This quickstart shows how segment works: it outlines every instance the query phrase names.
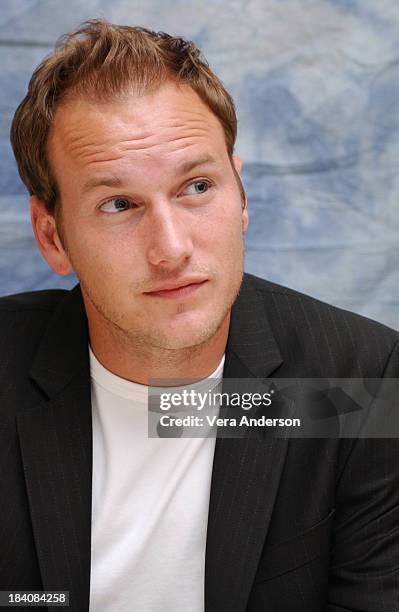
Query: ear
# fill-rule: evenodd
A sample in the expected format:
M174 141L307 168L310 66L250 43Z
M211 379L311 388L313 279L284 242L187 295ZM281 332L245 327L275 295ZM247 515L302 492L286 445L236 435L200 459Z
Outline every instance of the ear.
M242 229L244 235L247 230L249 222L249 216L248 211L247 200L245 192L241 182L242 194L245 201L245 204L242 211ZM241 181L239 176L241 172L242 166L242 162L241 158L234 154L232 157L233 164L238 176L238 180Z
M249 216L247 202L246 197L245 200L245 206L242 211L242 228L243 234L245 234L248 228L249 222Z
M33 230L38 248L52 270L59 275L64 276L72 272L72 266L62 244L56 225L54 215L50 213L42 202L35 196L31 196L30 201L31 219Z
M238 175L240 175L242 166L242 161L240 157L236 155L233 155L232 158L233 164L236 171Z

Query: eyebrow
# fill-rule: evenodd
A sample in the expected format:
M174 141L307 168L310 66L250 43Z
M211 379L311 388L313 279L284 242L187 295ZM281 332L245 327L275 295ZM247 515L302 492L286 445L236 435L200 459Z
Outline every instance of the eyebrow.
M197 167L209 164L213 164L216 163L216 159L212 155L207 154L195 160L184 162L177 167L177 172L180 174L187 174Z
M84 184L82 189L83 193L89 192L99 187L109 187L111 188L123 186L123 181L117 176L108 175L106 176L98 176L88 179ZM202 166L216 163L216 159L212 156L208 154L191 161L185 161L176 167L176 175L183 175L187 174L196 168Z
M115 176L99 176L97 177L93 177L85 182L82 189L83 193L86 193L91 191L98 187L119 187L123 185L121 179Z

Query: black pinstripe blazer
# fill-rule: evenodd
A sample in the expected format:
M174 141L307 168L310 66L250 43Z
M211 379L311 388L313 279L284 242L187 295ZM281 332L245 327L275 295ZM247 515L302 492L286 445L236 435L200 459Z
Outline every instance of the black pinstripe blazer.
M207 535L205 595L206 612L307 612L330 611L395 612L399 607L399 442L395 439L284 439L251 437L216 440ZM92 433L87 324L79 287L71 291L43 291L0 299L1 348L0 361L0 590L70 590L70 611L86 612L89 604L91 512ZM224 372L225 378L306 377L397 377L399 369L398 333L379 324L246 274L241 290L233 309Z

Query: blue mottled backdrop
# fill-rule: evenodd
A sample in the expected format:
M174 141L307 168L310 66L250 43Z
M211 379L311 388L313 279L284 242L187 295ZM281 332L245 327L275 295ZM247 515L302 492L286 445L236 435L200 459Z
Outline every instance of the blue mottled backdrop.
M27 196L18 176L8 139L11 116L25 92L32 69L50 51L57 37L86 19L101 16L118 23L142 25L193 39L203 50L209 62L236 98L239 121L237 152L244 160L244 183L248 193L251 224L246 241L246 270L399 328L399 171L399 0L203 0L68 0L2 0L0 7L0 110L0 293L4 294L49 287L71 287L76 279L55 277L36 252L29 220Z

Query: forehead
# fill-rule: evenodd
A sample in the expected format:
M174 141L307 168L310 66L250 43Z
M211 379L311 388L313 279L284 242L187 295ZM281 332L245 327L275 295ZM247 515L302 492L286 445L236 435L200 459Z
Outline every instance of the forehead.
M215 156L228 157L224 133L220 121L200 98L197 93L188 86L167 82L153 92L140 96L129 94L115 100L104 102L95 102L81 97L66 101L57 109L49 140L49 153L52 160L64 162L66 158L81 169L103 165L109 165L113 162L133 162L141 164L153 160L160 164L166 156L169 160L185 157L189 153L211 153Z

